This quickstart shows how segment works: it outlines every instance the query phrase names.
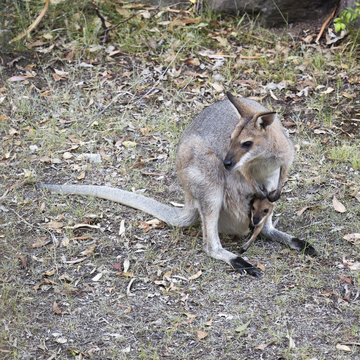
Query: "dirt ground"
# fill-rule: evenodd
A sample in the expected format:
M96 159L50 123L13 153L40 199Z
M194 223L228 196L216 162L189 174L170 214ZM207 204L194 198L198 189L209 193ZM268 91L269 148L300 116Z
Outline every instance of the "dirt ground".
M359 54L349 38L334 45L308 43L310 32L294 37L277 32L260 41L268 31L250 24L219 24L216 31L201 30L204 37L221 37L215 42L228 41L221 51L214 45L183 45L188 41L201 41L187 28L187 38L178 41L170 52L155 42L139 54L124 50L116 39L92 52L77 51L55 41L32 47L32 51L4 55L0 78L0 126L1 144L0 167L0 357L6 359L289 359L360 359L360 232L359 69ZM178 229L169 227L140 212L105 200L57 195L35 189L38 182L55 183L104 184L142 193L168 204L183 202L182 193L174 168L176 145L183 129L200 110L223 97L227 89L240 96L250 96L278 112L296 147L297 155L281 198L276 204L275 213L278 228L310 242L318 252L318 257L309 257L261 238L245 253L246 258L264 271L261 280L237 273L225 264L210 258L202 251L201 227ZM223 235L223 247L238 252L242 243ZM62 57L46 50L53 45L62 51ZM167 62L160 57L172 56ZM124 26L135 26L129 20Z

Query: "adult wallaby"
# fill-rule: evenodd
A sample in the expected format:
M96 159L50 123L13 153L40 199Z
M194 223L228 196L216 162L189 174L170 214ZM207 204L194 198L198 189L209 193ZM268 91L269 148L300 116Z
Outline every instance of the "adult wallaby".
M203 248L209 256L224 261L237 270L246 272L254 276L260 276L261 271L237 255L222 248L218 232L244 236L249 230L249 205L254 194L267 195L271 201L280 195L281 185L293 158L293 147L275 114L253 100L242 98L234 98L231 94L227 94L229 99L219 101L204 109L183 132L177 150L176 164L179 178L185 193L185 208L177 208L163 204L153 199L134 193L106 186L84 185L63 185L39 184L40 188L62 193L94 196L114 201L143 211L173 226L189 226L196 222L199 214L202 222ZM281 242L294 249L301 250L309 254L314 254L315 250L309 243L275 229L272 224L272 215L269 215L261 233L272 240Z

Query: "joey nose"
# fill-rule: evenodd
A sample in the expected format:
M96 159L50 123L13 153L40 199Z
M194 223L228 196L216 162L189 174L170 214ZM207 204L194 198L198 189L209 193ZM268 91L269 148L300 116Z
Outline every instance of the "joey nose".
M223 163L226 169L230 170L232 167L233 163L231 159L224 158L226 159L223 161Z
M252 220L254 226L258 225L260 221L260 218L256 216L254 216Z

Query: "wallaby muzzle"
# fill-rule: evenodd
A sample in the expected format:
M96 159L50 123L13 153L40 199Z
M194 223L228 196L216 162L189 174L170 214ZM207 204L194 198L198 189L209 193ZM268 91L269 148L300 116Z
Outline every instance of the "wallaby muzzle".
M233 168L234 164L232 159L233 155L230 153L231 154L227 154L223 162L224 165L227 170L231 170Z

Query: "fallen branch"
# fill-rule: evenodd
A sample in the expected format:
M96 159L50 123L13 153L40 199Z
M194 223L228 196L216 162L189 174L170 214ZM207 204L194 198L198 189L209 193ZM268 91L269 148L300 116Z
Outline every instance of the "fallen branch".
M321 28L318 35L317 36L315 41L317 44L323 34L326 28L331 20L335 15L337 9L335 8L327 19L326 19L321 27Z
M44 16L48 8L50 1L51 0L46 0L45 6L44 7L39 15L31 25L25 30L17 36L11 40L10 39L10 44L21 39L26 36L33 30L34 30Z

